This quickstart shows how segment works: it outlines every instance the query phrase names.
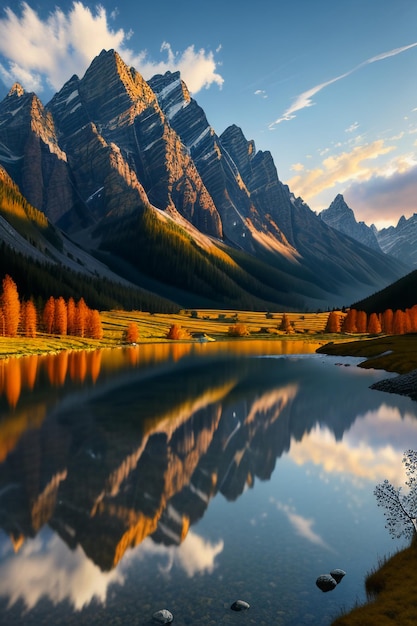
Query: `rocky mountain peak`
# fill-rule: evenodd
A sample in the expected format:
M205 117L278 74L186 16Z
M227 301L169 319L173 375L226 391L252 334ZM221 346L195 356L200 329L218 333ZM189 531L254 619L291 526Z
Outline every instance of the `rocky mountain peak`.
M9 97L14 96L20 97L24 95L25 91L21 84L20 84L16 82L12 87L9 92L8 95Z
M326 224L334 229L347 235L369 247L377 251L381 251L376 235L372 227L368 227L364 222L357 222L354 212L347 204L342 194L338 194L328 208L322 211L319 216Z
M329 225L333 226L333 221L336 225L340 219L349 220L356 223L356 219L353 210L346 204L343 194L337 194L336 196L328 208L324 210L320 213L321 218Z
M132 123L133 119L151 104L156 105L156 97L152 90L139 72L127 66L118 53L113 50L103 51L91 63L80 83L80 94L83 101L87 104L96 123L113 126Z

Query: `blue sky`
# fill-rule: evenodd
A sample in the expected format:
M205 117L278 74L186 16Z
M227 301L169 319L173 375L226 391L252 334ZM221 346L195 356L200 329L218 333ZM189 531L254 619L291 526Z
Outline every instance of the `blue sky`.
M337 194L342 193L359 220L381 227L396 223L401 215L408 217L417 211L417 1L413 0L260 0L247 4L237 0L215 0L202 4L192 0L145 2L138 0L104 0L100 2L56 0L30 0L26 3L6 0L0 12L0 78L8 89L17 80L29 91L35 91L44 103L76 72L81 78L94 56L104 49L114 48L147 79L156 73L179 69L193 96L204 109L210 123L219 135L230 124L240 125L247 139L253 139L258 150L271 150L281 180L314 210L326 209Z

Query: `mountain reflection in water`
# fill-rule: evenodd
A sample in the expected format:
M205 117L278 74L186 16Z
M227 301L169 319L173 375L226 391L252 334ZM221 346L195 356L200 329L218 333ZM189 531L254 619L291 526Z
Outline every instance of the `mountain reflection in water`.
M123 583L123 575L117 566L131 550L143 542L149 552L184 544L184 551L176 553L191 576L201 565L191 565L185 549L200 555L208 572L223 548L223 541L206 542L191 529L204 517L217 493L229 502L235 501L258 481L269 481L279 458L288 452L296 464L314 463L329 472L348 472L357 479L393 479L401 469L401 453L417 435L417 421L409 403L399 412L397 398L367 389L372 377L383 377L354 367L341 369L325 357L255 358L243 354L186 346L182 354L180 343L176 352L164 346L161 350L139 349L83 354L81 367L70 353L42 363L22 363L19 394L8 392L6 372L2 377L5 393L0 426L1 445L0 486L0 526L13 543L13 553L3 548L0 579L7 580L14 568L27 566L36 548L26 549L30 542L43 542L37 554L37 566L46 580L52 580L59 561L70 558L78 562L85 554L84 573L102 571L102 587L93 594L104 603L108 583ZM288 506L278 502L276 507L293 523L303 524ZM19 594L0 582L0 594L15 602ZM33 589L32 605L42 596L42 584L38 593ZM75 593L74 607L80 609L84 604ZM72 552L64 556L66 544ZM366 384L357 384L365 376Z

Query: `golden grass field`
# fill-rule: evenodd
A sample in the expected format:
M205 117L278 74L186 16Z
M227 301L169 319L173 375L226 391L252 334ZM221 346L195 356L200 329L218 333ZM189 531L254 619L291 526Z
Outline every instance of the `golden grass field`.
M204 333L218 341L231 338L228 335L229 328L236 323L245 325L249 333L248 338L289 339L303 335L322 336L324 342L331 339L332 335L323 335L329 313L286 313L295 331L290 334L278 330L283 314L275 313L272 318L267 319L266 313L256 312L214 310L184 311L178 314L152 314L145 312L116 310L101 312L103 339L97 340L68 336L46 335L40 332L36 338L19 337L14 338L0 337L0 358L11 356L22 356L31 354L50 353L66 350L78 350L121 346L125 341L124 336L129 323L136 323L139 330L139 343L166 342L169 329L174 324L178 324L190 333Z
M177 324L189 332L192 338L187 341L196 341L192 334L203 333L217 341L230 340L229 329L237 324L244 326L248 333L246 337L232 339L236 341L258 339L273 341L277 339L312 341L324 344L320 351L329 354L364 357L363 367L371 367L399 373L405 373L417 368L417 335L383 336L372 337L364 335L330 334L325 332L329 312L311 313L290 312L286 314L291 326L291 333L280 330L283 314L245 311L205 309L203 310L184 310L177 314L153 314L146 312L117 310L105 311L100 314L103 330L103 338L99 340L69 336L48 335L41 333L33 339L19 336L14 338L0 337L0 359L15 356L54 353L64 350L87 350L125 345L125 335L128 325L133 322L137 324L139 332L139 343L149 343L168 342L167 334L172 324Z

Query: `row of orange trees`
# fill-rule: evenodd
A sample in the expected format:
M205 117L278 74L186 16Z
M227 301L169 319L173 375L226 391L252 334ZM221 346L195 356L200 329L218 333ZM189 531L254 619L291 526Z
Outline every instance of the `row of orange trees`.
M103 335L102 326L99 311L88 307L83 298L76 302L72 297L66 302L63 297L55 298L51 296L45 304L42 311L38 311L32 300L21 301L16 284L10 276L6 275L2 281L2 292L0 296L0 336L14 337L19 334L29 337L35 337L39 329L49 334L68 335L101 339Z
M413 332L417 332L417 304L412 307L404 311L400 309L396 310L388 309L381 313L370 313L369 315L364 311L357 310L353 308L349 309L343 318L337 311L330 311L326 327L326 332L334 333L343 332L349 333L388 334L398 335Z

